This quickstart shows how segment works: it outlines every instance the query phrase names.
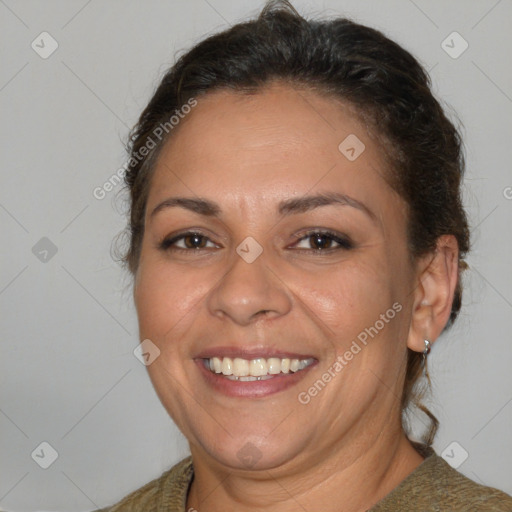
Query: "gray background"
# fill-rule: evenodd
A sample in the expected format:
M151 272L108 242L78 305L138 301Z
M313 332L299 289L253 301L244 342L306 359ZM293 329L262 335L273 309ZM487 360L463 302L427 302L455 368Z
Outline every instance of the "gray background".
M0 218L2 229L2 262L0 278L0 303L2 335L0 433L0 506L7 511L59 510L82 511L109 504L153 478L188 453L186 443L157 400L144 367L132 354L139 341L129 278L111 258L110 243L124 226L123 203L118 186L101 201L92 195L124 162L123 141L175 53L189 47L199 39L257 12L263 2L218 0L156 1L26 1L0 0L0 54L1 161ZM512 371L512 291L511 252L512 175L511 171L512 77L510 64L512 4L510 0L450 1L369 0L294 1L301 14L345 15L380 29L414 53L431 73L435 91L457 112L464 126L468 168L464 193L474 235L474 249L468 260L463 310L453 330L439 340L429 358L435 393L429 403L442 424L434 446L440 454L455 440L448 453L460 459L465 450L470 455L458 469L476 481L512 492ZM455 60L444 51L440 43L455 30L469 43L469 48ZM43 30L49 32L60 46L45 60L30 47ZM42 469L30 455L45 440L59 453L49 469ZM55 255L42 253L48 241L34 247L45 236L58 248Z

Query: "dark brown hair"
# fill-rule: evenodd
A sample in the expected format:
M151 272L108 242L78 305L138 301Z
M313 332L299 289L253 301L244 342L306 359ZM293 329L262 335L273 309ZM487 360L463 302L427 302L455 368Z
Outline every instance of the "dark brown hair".
M469 249L469 232L460 189L464 166L460 135L432 94L430 78L420 64L410 53L378 31L344 18L324 20L306 20L286 1L272 1L267 4L257 19L235 25L202 41L178 59L165 75L131 133L128 145L130 160L125 179L130 196L129 245L123 259L133 274L137 270L144 230L144 217L150 181L160 149L173 134L170 118L181 114L184 105L213 90L226 89L243 93L253 93L275 80L284 81L293 86L310 88L354 106L376 135L390 164L387 180L408 205L408 243L412 261L434 251L438 237L445 234L456 236L459 249L459 276L450 317L445 329L451 326L460 309L462 292L460 273L466 266L463 258ZM415 385L422 373L422 354L408 349L408 361L401 403L403 413L412 402L431 418L430 429L422 439L430 445L437 429L437 419L420 403L421 389ZM160 126L168 126L163 135Z

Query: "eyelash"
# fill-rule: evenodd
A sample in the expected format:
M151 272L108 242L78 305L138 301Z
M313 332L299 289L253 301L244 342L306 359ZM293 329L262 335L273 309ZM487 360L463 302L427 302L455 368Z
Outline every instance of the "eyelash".
M338 247L331 248L325 249L296 249L299 250L304 250L308 252L320 253L321 252L325 253L340 250L349 250L355 248L353 243L348 236L344 235L340 235L328 230L314 229L300 235L297 235L297 244L302 241L312 237L315 235L319 235L328 237L332 241L337 243Z
M338 244L338 247L332 247L325 249L295 249L299 251L303 251L315 254L325 254L340 250L349 250L354 248L354 245L348 236L340 235L328 230L314 229L300 235L296 235L297 240L296 245L302 241L317 235L325 236L332 241ZM203 238L211 242L207 236L197 231L189 231L177 235L173 237L165 239L158 245L159 249L166 251L171 251L189 253L204 248L188 248L176 247L175 245L178 241L183 240L189 236L194 236Z

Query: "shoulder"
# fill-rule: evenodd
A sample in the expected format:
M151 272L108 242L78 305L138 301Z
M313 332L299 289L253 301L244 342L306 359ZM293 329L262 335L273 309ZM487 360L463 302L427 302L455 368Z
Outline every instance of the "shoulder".
M164 511L169 512L181 512L184 508L189 485L193 476L192 457L187 457L157 478L146 484L142 487L132 492L115 505L101 509L95 512L137 512L141 511L154 512Z
M451 467L443 458L437 455L433 455L430 470L425 476L432 479L431 492L436 496L435 500L445 507L450 507L450 510L457 511L482 511L505 512L512 512L512 497L497 489L479 484L470 479Z
M512 512L512 497L497 489L478 484L451 467L444 459L431 450L426 459L386 497L373 508L371 512L382 512L404 510L411 512L424 512L429 511L442 512L446 511L455 512Z

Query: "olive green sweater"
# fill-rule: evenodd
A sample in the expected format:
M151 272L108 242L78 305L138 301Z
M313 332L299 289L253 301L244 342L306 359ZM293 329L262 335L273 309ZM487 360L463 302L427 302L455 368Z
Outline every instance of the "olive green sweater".
M424 446L421 450L426 459L391 492L367 512L482 512L512 512L512 497L496 489L477 484L454 469L442 458L435 454L432 448ZM126 497L120 503L97 512L186 512L186 503L188 490L193 477L192 457L188 457L157 478Z

